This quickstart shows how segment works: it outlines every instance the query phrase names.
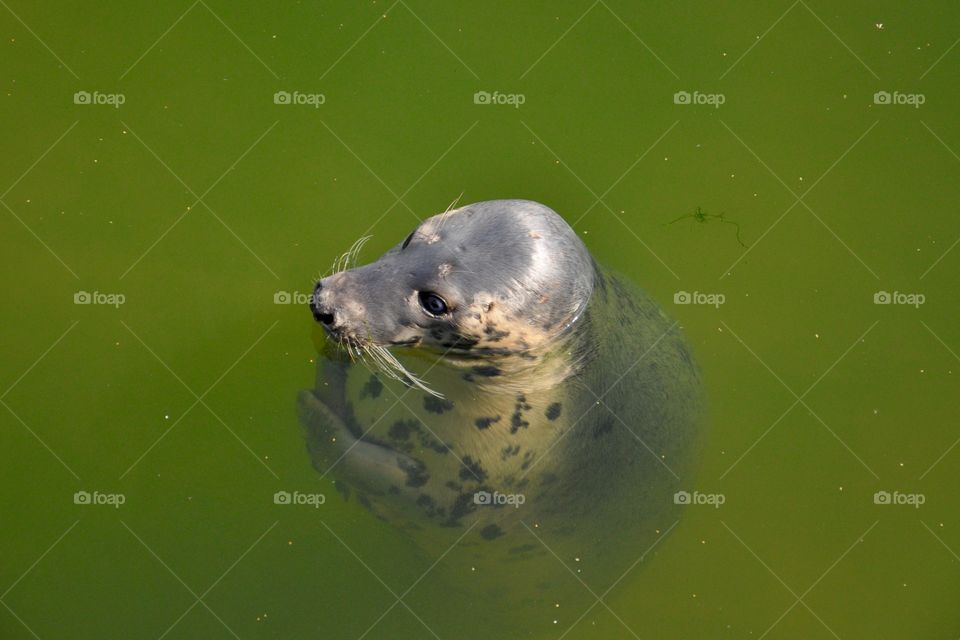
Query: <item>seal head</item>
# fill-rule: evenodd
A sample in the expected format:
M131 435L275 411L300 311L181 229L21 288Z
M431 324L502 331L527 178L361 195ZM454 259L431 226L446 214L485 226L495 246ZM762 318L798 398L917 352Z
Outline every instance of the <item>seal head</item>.
M402 242L371 264L333 274L317 283L311 305L314 316L337 341L358 347L421 346L447 353L506 354L528 351L547 344L573 324L587 306L594 288L595 269L591 256L581 240L559 215L542 204L524 200L495 200L468 205L426 219Z

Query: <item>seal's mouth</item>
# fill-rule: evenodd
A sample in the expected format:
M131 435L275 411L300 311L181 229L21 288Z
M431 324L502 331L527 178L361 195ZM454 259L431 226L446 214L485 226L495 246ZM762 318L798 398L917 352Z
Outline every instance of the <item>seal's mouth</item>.
M346 331L335 323L333 315L326 312L315 304L319 288L319 284L309 304L314 317L323 327L327 338L333 342L341 353L345 352L352 362L359 361L370 369L380 371L391 378L416 387L436 397L443 398L442 394L432 389L404 366L390 350L391 347L404 348L415 348L422 340L418 337L409 340L397 341L385 345Z
M413 347L421 344L422 338L418 336L406 340L394 341L390 341L390 346L395 347Z

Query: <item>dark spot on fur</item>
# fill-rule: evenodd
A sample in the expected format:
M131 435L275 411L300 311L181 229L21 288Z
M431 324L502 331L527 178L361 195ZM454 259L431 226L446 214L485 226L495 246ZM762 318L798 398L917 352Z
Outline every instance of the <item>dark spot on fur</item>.
M383 384L376 375L371 375L369 379L362 389L360 395L361 399L369 397L376 399L379 396L383 389Z
M388 433L389 438L396 440L407 440L412 432L418 430L418 425L411 420L399 420L392 425L389 430Z
M520 449L520 445L516 445L512 446L508 446L501 450L501 460L505 460L509 457L515 456L519 453Z
M430 433L421 432L419 439L420 443L423 447L428 448L439 454L446 454L450 449L449 445L442 442L433 437Z
M472 336L467 336L459 334L455 334L453 337L453 344L452 346L459 349L468 350L475 346L479 341L478 339Z
M357 501L360 505L369 510L372 510L372 505L370 501L366 495L358 493L357 496Z
M436 502L432 497L427 494L420 494L417 499L416 504L423 509L428 517L433 517L438 515L442 515L441 511L437 507Z
M593 434L594 438L597 438L605 435L611 431L613 427L613 419L608 418L598 422L594 428Z
M489 428L493 424L499 422L502 416L495 416L493 417L480 417L475 420L475 426L479 429L483 430Z
M405 484L411 487L420 487L426 484L429 480L430 476L426 471L426 464L419 460L408 461L405 457L399 457L398 462L399 466L405 473L407 477Z
M503 373L499 368L492 365L481 365L472 367L472 372L478 375L486 377L492 377L499 376Z
M527 428L530 423L523 419L523 411L531 409L531 405L528 404L524 395L521 394L517 396L517 402L515 406L515 410L511 418L511 426L510 433L514 434L522 428Z
M459 473L459 478L462 480L467 481L472 479L482 483L486 479L487 474L478 461L474 461L470 456L465 456L462 460L462 467Z
M441 414L452 409L454 405L452 401L428 395L429 396L424 396L423 404L426 411L437 414Z
M411 440L411 436L416 435L420 446L434 451L441 454L446 454L449 450L449 446L435 438L429 431L422 429L420 424L412 420L399 420L392 425L388 432L388 436L392 442L393 447L408 453L412 452L416 444ZM363 439L370 442L376 442L375 438L368 435Z
M468 373L463 373L462 378L466 381L471 383L475 381L475 379L472 374Z
M538 545L531 543L528 544L522 545L509 549L508 552L510 554L519 554L528 553L536 550Z
M519 404L511 418L511 424L510 433L514 434L522 428L527 428L530 423L523 419Z
M493 540L505 534L503 532L499 526L495 524L491 524L483 528L480 532L481 537L486 540Z
M473 500L473 495L469 493L460 493L457 497L450 509L448 517L444 524L451 527L460 526L460 522L461 518L474 511L477 507Z
M490 324L484 328L484 332L488 341L491 342L497 342L510 335L510 331L498 330L495 325Z
M561 404L558 401L549 405L545 411L545 415L549 421L554 421L560 416L562 408Z
M533 461L535 457L535 453L531 451L527 451L523 458L523 462L521 465L521 470L525 470L529 468L530 465Z

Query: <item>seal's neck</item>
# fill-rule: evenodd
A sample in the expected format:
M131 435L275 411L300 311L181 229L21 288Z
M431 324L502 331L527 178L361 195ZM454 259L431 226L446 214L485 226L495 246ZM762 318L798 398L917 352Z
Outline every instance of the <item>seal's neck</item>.
M590 359L592 352L589 313L585 313L560 335L553 338L548 345L520 352L447 354L442 356L411 352L420 362L410 369L423 371L422 379L425 384L442 394L462 394L465 385L482 394L534 395L538 392L556 388L580 372ZM425 360L432 363L426 371L423 366Z

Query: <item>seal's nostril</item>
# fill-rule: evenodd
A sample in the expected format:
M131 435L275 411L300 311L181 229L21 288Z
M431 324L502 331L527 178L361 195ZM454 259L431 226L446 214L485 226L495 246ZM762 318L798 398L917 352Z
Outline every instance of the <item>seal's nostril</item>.
M334 321L334 317L333 313L330 313L328 309L319 305L316 300L312 300L310 304L310 309L315 320L329 326L333 325Z
M326 308L320 304L320 294L322 290L322 283L318 282L311 297L309 305L312 313L314 317L317 321L329 326L334 323L334 317L333 313L329 313L327 308Z

